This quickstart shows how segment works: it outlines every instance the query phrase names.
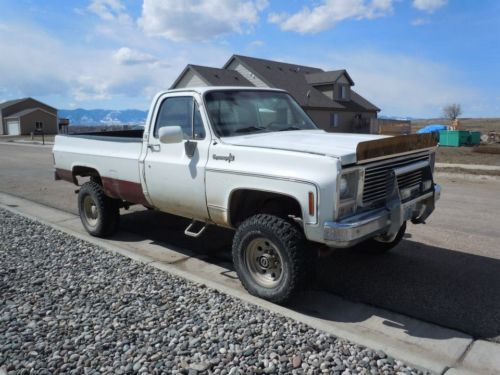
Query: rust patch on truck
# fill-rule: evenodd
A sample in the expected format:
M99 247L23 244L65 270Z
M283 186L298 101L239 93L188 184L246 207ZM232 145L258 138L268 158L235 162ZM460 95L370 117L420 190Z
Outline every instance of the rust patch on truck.
M73 183L75 183L74 177L72 171L67 170L58 168L55 168L54 177L55 180L62 180L67 181Z
M142 187L140 183L105 177L101 177L103 188L106 194L112 198L120 199L128 202L133 203L141 204L145 206L150 207L150 205L147 201L142 189Z
M393 155L416 151L419 150L428 149L436 147L438 143L436 134L429 134L415 134L391 137L377 140L361 142L357 145L356 153L357 161L361 161L366 162L366 161Z
M141 184L139 183L128 181L107 177L101 177L103 188L107 196L112 198L119 199L135 204L141 204L147 207L151 207L146 198L143 192ZM62 180L77 184L73 171L57 168L55 170L55 180Z

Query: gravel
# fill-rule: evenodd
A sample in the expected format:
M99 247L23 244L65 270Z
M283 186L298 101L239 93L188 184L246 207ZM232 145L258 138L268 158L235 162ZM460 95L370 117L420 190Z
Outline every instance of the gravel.
M134 373L226 374L283 373L310 374L333 373L338 374L423 373L380 352L356 345L218 292L203 285L192 283L111 252L0 208L0 374L44 374L63 373L78 374L109 373L123 374Z

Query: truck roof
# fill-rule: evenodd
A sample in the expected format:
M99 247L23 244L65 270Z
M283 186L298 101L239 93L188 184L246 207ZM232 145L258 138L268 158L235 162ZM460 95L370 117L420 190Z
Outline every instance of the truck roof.
M267 91L286 92L285 90L273 88L266 88L256 87L248 86L250 87L234 86L207 86L203 87L192 87L168 90L158 93L161 94L177 92L195 92L201 94L211 91L235 90L244 91L242 90L261 91Z

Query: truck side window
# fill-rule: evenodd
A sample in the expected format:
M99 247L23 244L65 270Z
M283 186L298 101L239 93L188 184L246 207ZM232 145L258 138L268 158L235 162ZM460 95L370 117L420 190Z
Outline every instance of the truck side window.
M159 129L165 126L180 126L183 132L184 139L205 139L205 132L198 106L192 97L172 97L164 100L161 104L155 124L154 135L157 138Z
M158 133L159 129L165 126L180 126L183 132L185 139L191 139L192 129L192 112L193 101L192 97L172 97L164 100L161 105L156 121L154 132L154 136L158 138Z
M193 119L193 128L194 134L193 138L196 139L204 139L205 137L205 131L202 120L198 105L195 101L193 111L194 112Z

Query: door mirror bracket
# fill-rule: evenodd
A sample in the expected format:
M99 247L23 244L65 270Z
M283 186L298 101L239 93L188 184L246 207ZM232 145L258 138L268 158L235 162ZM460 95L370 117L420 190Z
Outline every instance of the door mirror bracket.
M197 147L197 142L189 141L189 140L185 142L185 149L186 155L190 158L192 158L193 157Z

